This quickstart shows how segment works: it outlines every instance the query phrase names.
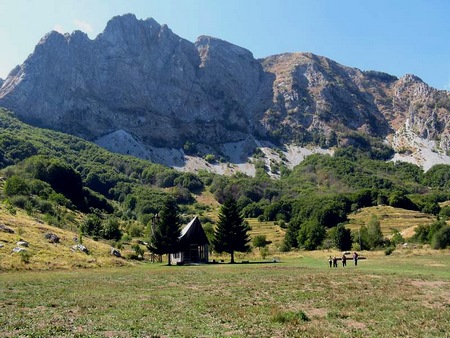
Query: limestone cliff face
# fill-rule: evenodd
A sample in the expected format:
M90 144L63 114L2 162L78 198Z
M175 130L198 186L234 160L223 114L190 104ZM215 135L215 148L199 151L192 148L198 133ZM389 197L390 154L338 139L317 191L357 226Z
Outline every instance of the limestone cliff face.
M266 71L275 74L276 78L273 83L274 95L274 106L265 112L263 120L270 130L283 136L306 141L319 134L323 139L322 143L329 141L330 135L337 132L344 134L350 130L358 131L385 138L393 134L408 122L421 138L438 140L442 149L449 150L448 137L449 139L450 97L449 92L437 90L428 86L417 77L408 74L400 79L384 73L372 71L364 72L358 69L346 67L326 58L306 53L273 55L261 61Z
M266 108L260 101L261 93L260 83L264 78L262 67L247 50L220 40L203 36L194 44L177 36L166 26L161 26L152 19L138 20L132 14L111 19L102 34L92 41L81 32L63 35L52 31L40 41L32 55L8 76L5 85L0 92L0 104L13 110L26 121L45 127L57 129L92 140L117 130L124 130L136 136L144 143L168 146L181 146L185 141L214 143L218 140L226 141L242 139L250 132L249 118ZM270 93L270 86L266 86Z
M105 145L109 135L127 134L141 147L169 147L180 148L188 141L199 149L219 149L221 144L246 140L250 138L287 143L314 144L327 147L345 144L345 136L350 131L358 131L389 140L398 149L411 147L411 142L399 132L407 126L409 136L411 132L423 139L435 141L437 151L450 151L450 92L433 89L414 76L407 75L399 79L384 73L346 67L326 58L307 53L287 53L256 60L250 51L222 40L202 35L193 43L179 37L168 28L151 19L139 20L132 14L111 18L102 34L91 40L84 33L77 31L71 34L49 33L37 45L35 50L23 64L13 69L0 88L0 105L15 111L25 122L70 133L91 140L101 139ZM121 152L133 152L121 148Z

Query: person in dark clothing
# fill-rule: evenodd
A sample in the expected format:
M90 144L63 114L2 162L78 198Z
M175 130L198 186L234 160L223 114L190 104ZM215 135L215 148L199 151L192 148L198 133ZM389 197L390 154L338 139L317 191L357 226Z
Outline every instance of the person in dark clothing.
M357 266L358 260L358 254L355 252L354 251L353 258L355 266Z
M330 255L328 260L329 264L330 269L332 266L333 260L331 256Z
M333 258L333 266L336 267L338 266L337 262L337 258L335 255Z
M345 267L346 265L346 259L347 261L345 254L343 254L342 259L342 266Z

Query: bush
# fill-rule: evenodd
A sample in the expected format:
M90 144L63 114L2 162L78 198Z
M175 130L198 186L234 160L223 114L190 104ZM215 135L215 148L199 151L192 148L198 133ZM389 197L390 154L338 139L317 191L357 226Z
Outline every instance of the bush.
M144 230L144 229L141 225L134 223L129 226L128 233L131 237L142 237Z
M449 220L450 220L450 205L449 205L442 207L439 213L439 216L444 219Z
M4 187L4 191L5 195L9 196L20 195L28 195L29 193L29 188L27 182L22 178L18 176L10 176L5 182Z
M436 249L444 249L450 246L450 226L446 225L445 225L439 229L434 235L431 243L433 248Z
M273 321L277 323L285 324L286 323L298 323L308 321L310 321L310 318L302 311L297 312L293 312L289 311L289 312L280 313L276 313L273 317Z
M21 195L15 195L17 196L12 196L9 200L9 201L13 206L18 208L25 209L25 208L29 202L29 198L27 196Z
M24 250L19 252L20 258L22 263L27 264L30 262L31 256L32 256L30 252L26 250Z
M395 247L391 246L390 246L386 248L384 252L386 256L393 254L391 253L395 251Z
M104 222L103 224L101 234L103 238L108 239L118 240L121 238L122 234L119 222L115 219L111 218Z
M216 158L215 155L211 154L208 154L204 156L204 160L208 162L208 163L212 163L216 162Z
M142 259L144 254L144 251L139 244L133 244L132 247L133 251L134 249L135 255L136 255L138 259Z

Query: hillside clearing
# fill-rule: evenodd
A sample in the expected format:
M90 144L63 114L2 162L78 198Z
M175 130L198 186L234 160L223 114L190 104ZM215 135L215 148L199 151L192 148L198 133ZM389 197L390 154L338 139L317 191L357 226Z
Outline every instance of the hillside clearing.
M413 236L415 227L422 225L430 224L435 221L436 218L431 215L422 213L421 212L395 208L388 206L375 206L361 209L357 212L349 215L349 223L348 228L355 230L368 223L372 216L376 216L380 223L381 229L384 235L387 236L392 235L392 230L395 229L401 232L404 238L409 238Z

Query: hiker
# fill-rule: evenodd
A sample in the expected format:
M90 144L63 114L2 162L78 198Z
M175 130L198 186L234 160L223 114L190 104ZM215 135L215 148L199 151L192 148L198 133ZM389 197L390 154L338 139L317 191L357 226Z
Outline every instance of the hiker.
M333 265L334 267L338 267L337 261L337 257L335 255L333 258Z
M358 258L358 254L355 252L354 251L353 258L355 266L357 266Z
M332 266L332 264L333 260L331 256L331 254L328 259L330 269Z
M347 261L345 254L343 254L342 259L342 266L345 267L346 265L346 259Z

